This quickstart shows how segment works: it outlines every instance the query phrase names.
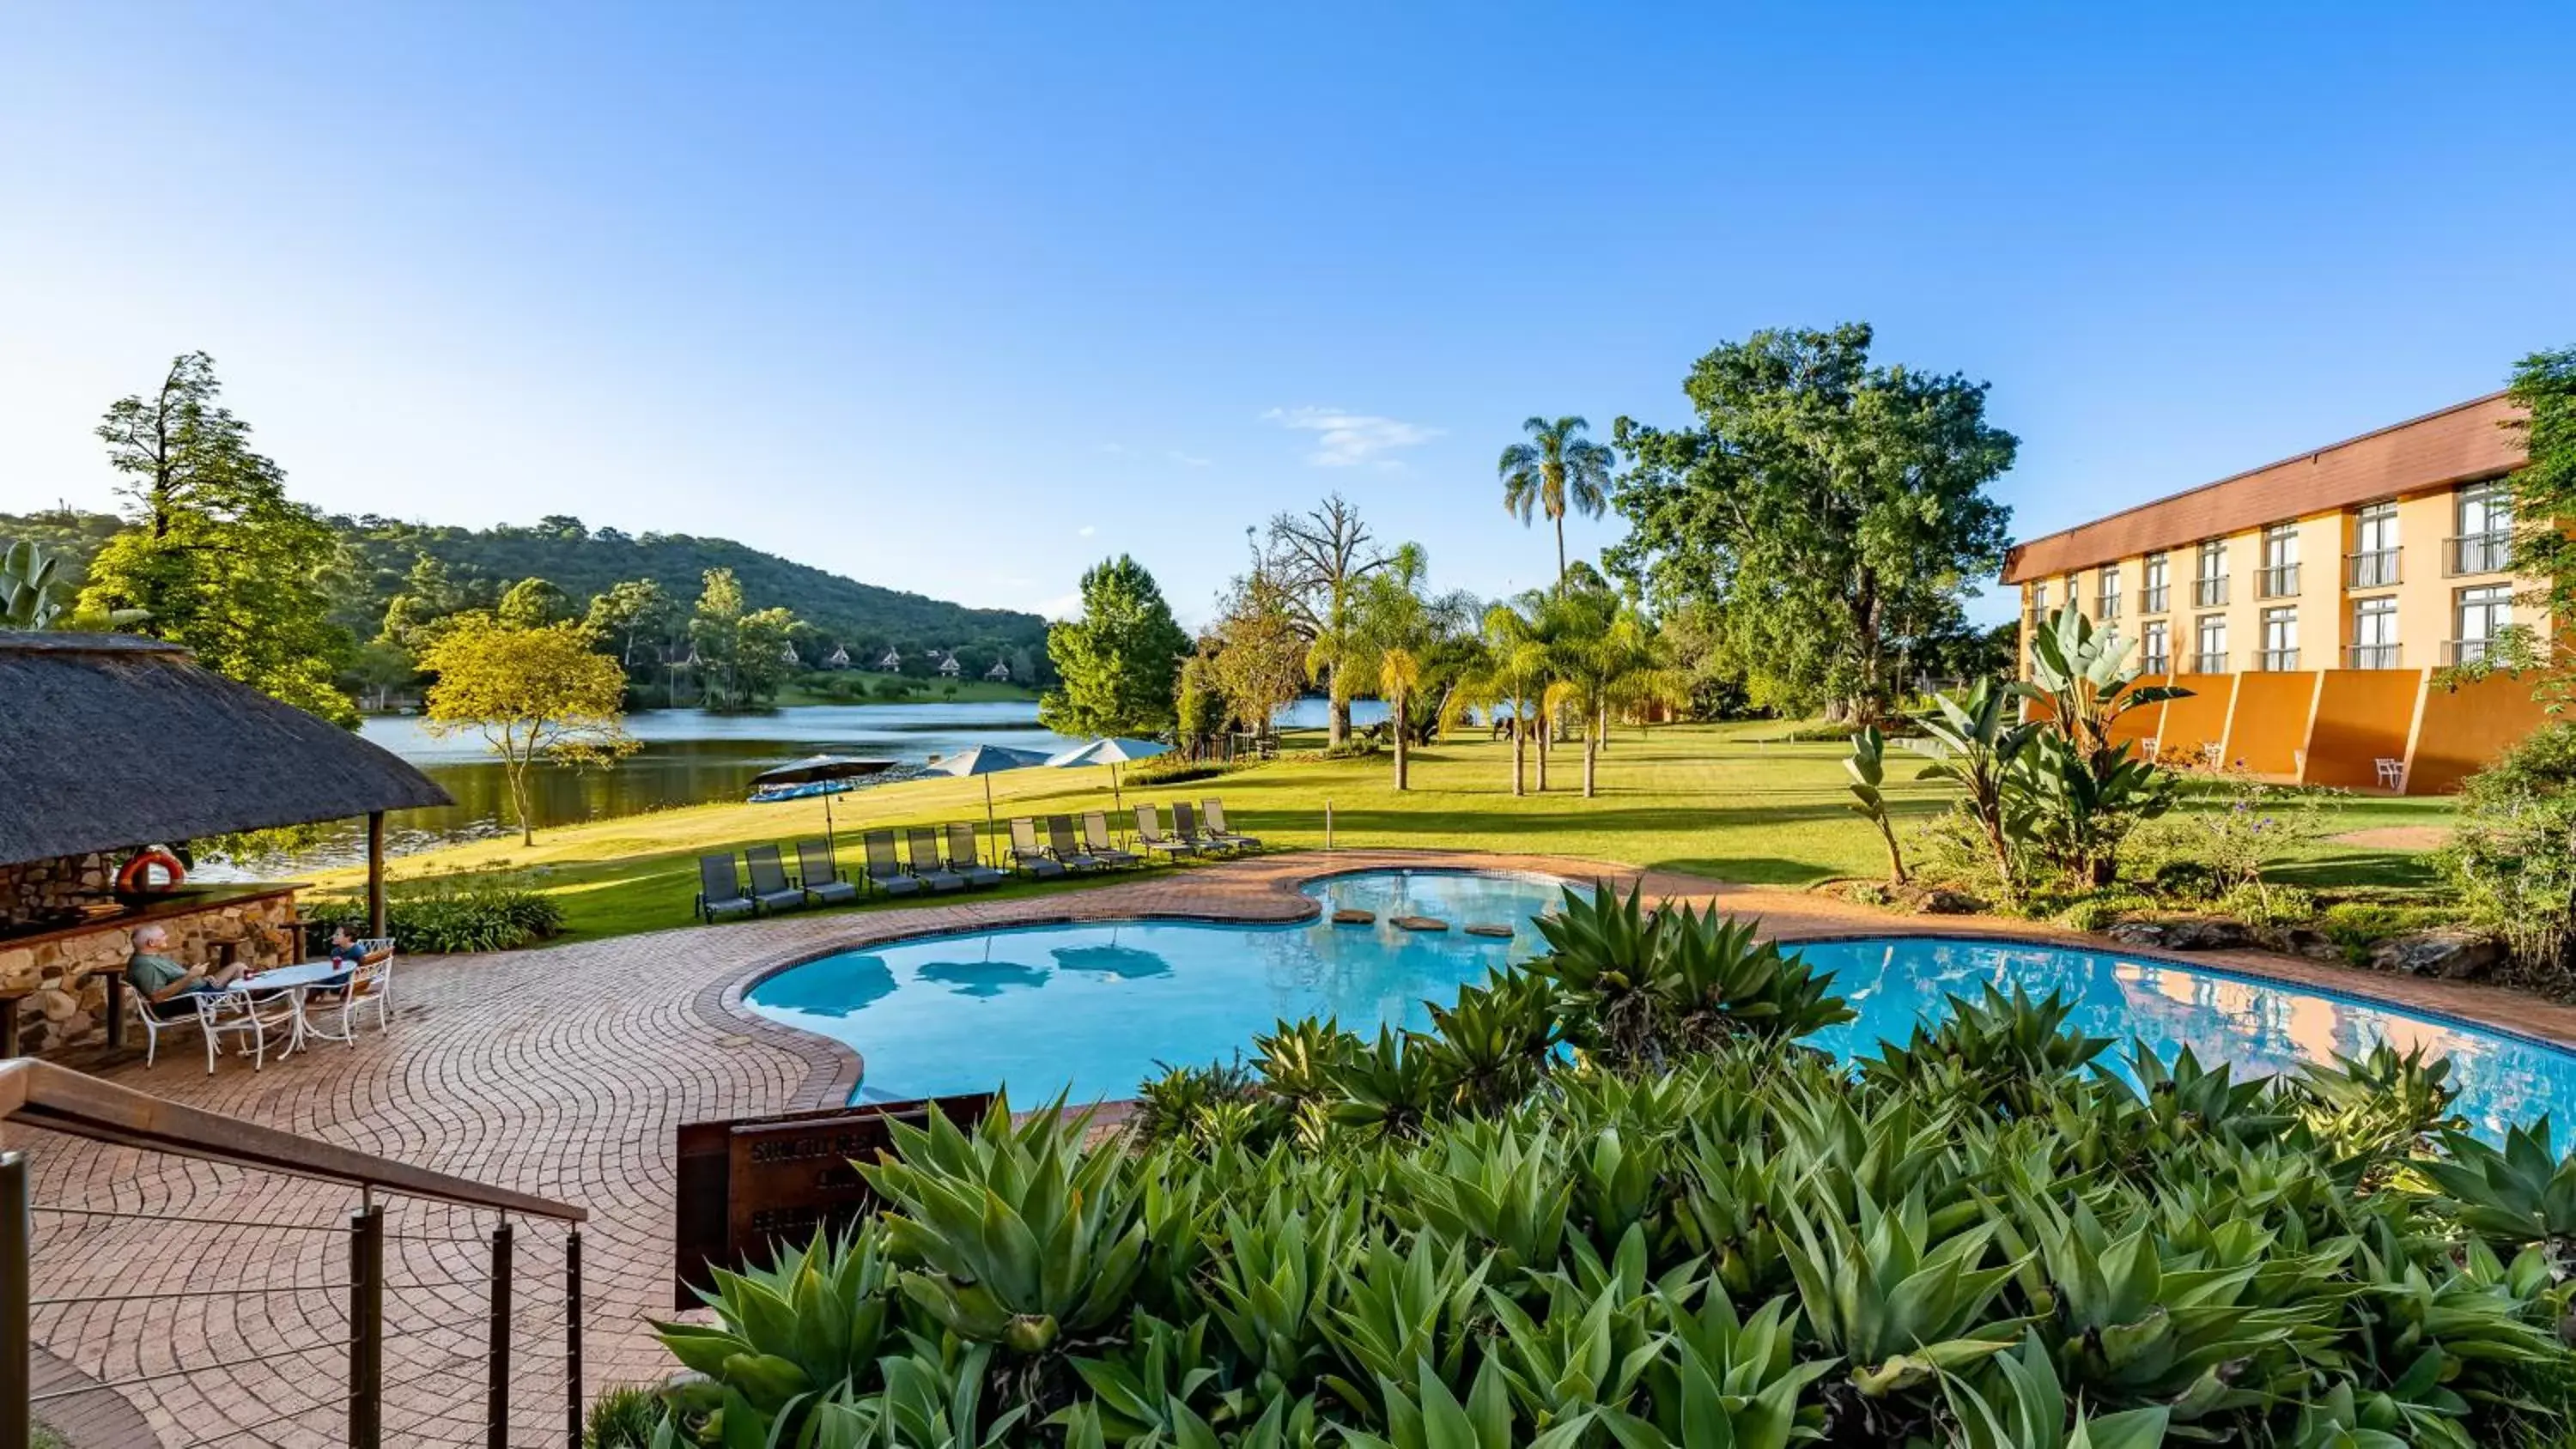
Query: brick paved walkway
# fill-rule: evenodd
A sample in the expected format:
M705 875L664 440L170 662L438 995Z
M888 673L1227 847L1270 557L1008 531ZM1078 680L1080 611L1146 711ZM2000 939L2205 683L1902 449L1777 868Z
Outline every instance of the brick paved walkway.
M857 1066L840 1047L745 1016L736 1006L744 984L781 964L899 936L1001 923L1165 915L1294 920L1312 909L1295 886L1330 871L1404 864L1516 867L1631 880L1632 872L1573 861L1467 854L1345 852L1277 855L1000 903L968 899L898 911L808 915L473 958L413 958L400 962L395 1029L351 1048L325 1045L256 1073L230 1059L210 1078L187 1040L150 1072L134 1059L68 1062L181 1102L586 1207L589 1386L649 1379L670 1368L645 1323L668 1303L675 1125L843 1101ZM36 1327L59 1385L173 1375L39 1406L80 1447L338 1443L345 1365L341 1228L357 1200L340 1190L9 1128L5 1140L33 1152L39 1207L142 1212L193 1220L177 1224L42 1212L35 1270L38 1297L126 1299L40 1308ZM397 1202L389 1248L388 1443L479 1443L486 1215ZM1808 894L1721 886L1695 877L1647 873L1648 894L1720 899L1786 938L1927 931L2091 942L2021 923L1897 917ZM2214 953L2198 959L2295 981L2378 992L2404 1002L2576 1042L2576 1009L2482 988L2377 977L2255 953ZM553 1347L563 1233L547 1225L521 1225L518 1246L522 1373L513 1386L519 1443L560 1442L560 1366L524 1355ZM242 1298L156 1297L230 1285L261 1290ZM249 1359L217 1373L176 1371Z

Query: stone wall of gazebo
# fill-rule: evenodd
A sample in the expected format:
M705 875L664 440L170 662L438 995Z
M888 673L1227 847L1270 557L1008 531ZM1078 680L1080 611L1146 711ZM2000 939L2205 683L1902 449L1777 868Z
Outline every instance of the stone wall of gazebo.
M119 973L132 953L131 932L147 922L164 928L170 939L167 953L180 962L213 965L230 949L233 958L252 968L286 964L301 953L291 923L297 918L293 887L219 888L172 896L137 909L84 924L15 937L0 936L0 993L31 993L13 1002L0 1002L18 1010L22 1050L34 1055L104 1038L108 976Z

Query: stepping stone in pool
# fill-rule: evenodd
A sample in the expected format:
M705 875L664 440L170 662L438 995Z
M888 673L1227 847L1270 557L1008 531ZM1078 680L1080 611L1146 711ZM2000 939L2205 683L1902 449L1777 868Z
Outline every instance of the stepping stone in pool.
M1463 929L1467 935L1495 939L1510 939L1514 933L1512 927L1505 924L1484 923L1467 925Z
M1448 924L1440 919L1421 916L1408 916L1391 917L1392 924L1407 931L1426 932L1445 932L1448 928Z
M1359 909L1339 909L1333 912L1332 920L1335 925L1369 925L1374 923L1376 918L1373 912Z

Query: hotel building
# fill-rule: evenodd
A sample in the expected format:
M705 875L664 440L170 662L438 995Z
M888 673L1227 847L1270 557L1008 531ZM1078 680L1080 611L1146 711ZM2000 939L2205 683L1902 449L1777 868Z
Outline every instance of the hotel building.
M2543 722L2527 681L2499 675L2452 690L2433 679L2440 667L2478 659L2509 623L2538 624L2515 599L2533 584L2514 575L2507 475L2523 461L2515 409L2498 393L2019 544L2010 551L2003 580L2021 593L2025 674L2032 628L2066 601L2140 644L2147 672L2195 691L2193 697L2131 712L2122 728L2170 764L2233 763L2278 781L2427 793L2446 789Z

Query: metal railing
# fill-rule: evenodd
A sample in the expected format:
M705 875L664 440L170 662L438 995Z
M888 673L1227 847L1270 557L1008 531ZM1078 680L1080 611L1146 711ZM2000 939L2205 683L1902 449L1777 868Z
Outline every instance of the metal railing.
M2257 571L2257 596L2265 599L2297 596L2300 592L2299 564L2291 563L2263 567Z
M2292 672L2299 668L2300 651L2295 648L2259 650L2256 655L2256 669L2262 672Z
M2356 669L2395 669L2400 667L2400 646L2395 644L2354 644L2346 647L2347 668Z
M2192 658L2193 672L2204 674L2222 674L2228 672L2228 654L2222 651L2213 653L2204 652L2194 654Z
M2169 586L2155 585L2142 589L2140 597L2140 609L2143 614L2152 615L2168 612Z
M2142 672L2147 675L2158 676L2170 673L2170 656L2163 654L2150 654L2142 657Z
M2115 621L2120 615L2122 599L2118 594L2097 596L2096 605L2096 622L2105 623Z
M2493 638L2479 639L2459 639L2443 641L2442 650L2444 664L2452 666L2483 662L2497 643Z
M2400 581L2401 548L2357 552L2346 556L2346 584L2347 588L2362 589L2396 586Z
M2228 577L2223 575L2212 577L2195 579L2193 585L2193 602L2195 607L2205 608L2225 605L2229 601Z
M130 1430L188 1449L254 1444L580 1445L583 1415L581 1209L184 1106L23 1057L0 1064L0 1116L24 1126L151 1154L106 1168L81 1150L0 1152L0 1449L29 1445L40 1421L76 1444ZM64 1167L48 1184L62 1201L38 1201L38 1161ZM529 1253L528 1233L559 1234L553 1250Z
M2491 530L2485 533L2457 536L2446 540L2447 560L2453 576L2506 572L2512 568L2511 533Z

